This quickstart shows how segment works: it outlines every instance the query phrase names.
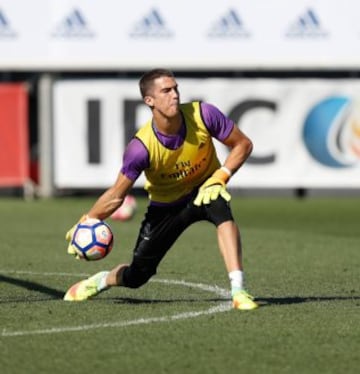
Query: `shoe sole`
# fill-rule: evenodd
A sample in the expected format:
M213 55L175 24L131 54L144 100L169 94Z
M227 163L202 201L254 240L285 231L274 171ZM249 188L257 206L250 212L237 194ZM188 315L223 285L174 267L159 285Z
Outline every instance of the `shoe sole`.
M233 308L239 310L245 310L243 311L253 310L257 309L259 307L255 302L253 305L249 305L245 306L246 305L241 305L241 303L233 302Z
M84 301L88 299L90 298L84 298L82 299L76 298L76 292L79 287L82 283L84 281L80 281L74 285L68 290L64 296L63 300L68 301Z

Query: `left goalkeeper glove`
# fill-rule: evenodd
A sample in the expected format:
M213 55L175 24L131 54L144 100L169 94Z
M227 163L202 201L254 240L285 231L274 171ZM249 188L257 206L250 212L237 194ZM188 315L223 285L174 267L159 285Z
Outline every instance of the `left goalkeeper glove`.
M194 205L199 206L203 204L208 204L212 201L215 200L220 196L226 200L227 202L231 200L231 196L226 189L226 182L230 179L230 174L226 171L221 168L215 171L210 178L207 179L204 183L199 189L198 193L194 201Z
M81 258L76 250L76 249L72 244L72 240L73 236L78 224L85 221L88 217L88 216L84 214L76 224L72 226L70 230L68 230L65 236L66 241L70 242L69 243L67 249L67 253L71 255L75 256L76 259L81 259Z

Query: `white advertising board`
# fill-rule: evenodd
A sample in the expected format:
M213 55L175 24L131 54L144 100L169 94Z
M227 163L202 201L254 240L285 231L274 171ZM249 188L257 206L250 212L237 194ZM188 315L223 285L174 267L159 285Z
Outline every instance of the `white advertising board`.
M212 103L233 119L236 123L254 142L254 150L247 162L231 180L230 187L287 188L360 188L360 80L306 80L292 79L286 80L264 79L210 79L178 79L182 102L198 99ZM72 80L55 82L53 90L54 104L53 143L54 149L54 184L56 188L106 188L113 183L120 168L125 145L134 133L150 116L150 111L141 101L136 80L120 80ZM217 143L221 161L227 156L227 150ZM143 186L143 177L137 181L137 186Z
M114 0L0 0L0 69L15 70L76 70L91 69L126 70L147 69L159 65L179 69L314 69L345 69L358 68L360 61L359 45L360 41L360 24L358 20L360 5L359 0L305 0L244 0L236 2L229 0L218 1L198 0L169 1L165 0L133 0L129 2Z

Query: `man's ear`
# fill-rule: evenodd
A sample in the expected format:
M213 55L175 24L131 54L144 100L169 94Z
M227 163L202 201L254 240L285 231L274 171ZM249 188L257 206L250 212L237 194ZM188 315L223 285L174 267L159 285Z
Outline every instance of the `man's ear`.
M150 107L154 106L153 105L153 98L150 96L145 96L144 99L144 103Z

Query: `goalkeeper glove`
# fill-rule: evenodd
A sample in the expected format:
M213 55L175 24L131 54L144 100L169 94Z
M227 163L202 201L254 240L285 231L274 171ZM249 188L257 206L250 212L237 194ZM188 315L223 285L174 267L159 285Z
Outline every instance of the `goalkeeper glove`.
M231 175L230 171L227 168L223 167L218 169L213 173L211 177L207 179L199 189L198 193L194 201L194 205L199 206L203 204L208 204L212 201L217 199L220 196L226 200L227 202L231 200L231 196L226 189L226 183L229 179Z
M72 226L70 230L68 230L65 236L66 241L70 242L69 243L67 249L67 253L71 255L75 256L76 259L81 259L81 258L77 251L75 246L72 243L73 236L78 224L84 222L88 217L87 215L83 215L80 219L76 224Z

